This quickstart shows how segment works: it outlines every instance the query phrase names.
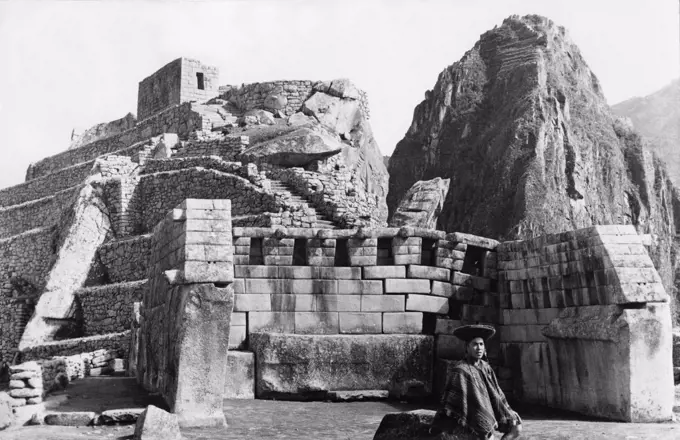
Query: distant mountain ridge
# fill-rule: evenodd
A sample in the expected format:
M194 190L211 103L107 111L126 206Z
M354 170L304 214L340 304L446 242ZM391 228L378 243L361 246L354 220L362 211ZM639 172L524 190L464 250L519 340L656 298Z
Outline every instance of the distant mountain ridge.
M637 97L626 100L611 107L613 113L619 116L629 118L637 132L641 134L648 142L648 146L660 156L666 163L669 174L676 187L680 187L680 78L658 91L644 97Z

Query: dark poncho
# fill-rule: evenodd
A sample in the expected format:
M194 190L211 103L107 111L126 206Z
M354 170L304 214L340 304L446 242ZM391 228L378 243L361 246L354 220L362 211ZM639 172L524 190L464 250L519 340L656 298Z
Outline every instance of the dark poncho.
M500 387L493 371L487 362L481 360L477 367L465 361L461 361L449 370L445 390L442 401L445 410L450 411L451 420L483 438L487 438L497 429L504 432L508 431L512 425L521 423L521 419L511 409Z

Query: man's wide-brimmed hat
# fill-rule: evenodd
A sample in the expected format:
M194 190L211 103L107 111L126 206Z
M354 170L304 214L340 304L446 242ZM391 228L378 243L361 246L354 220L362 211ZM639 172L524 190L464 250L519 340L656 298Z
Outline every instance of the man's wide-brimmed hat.
M475 324L473 325L467 325L456 328L453 333L455 336L464 341L467 342L479 337L486 341L487 339L491 337L495 334L495 330L492 326L480 324Z

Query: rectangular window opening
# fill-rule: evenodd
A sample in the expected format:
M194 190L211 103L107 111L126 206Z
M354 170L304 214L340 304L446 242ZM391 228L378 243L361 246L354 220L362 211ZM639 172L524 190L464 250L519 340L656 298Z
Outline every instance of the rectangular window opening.
M436 240L423 238L422 240L421 259L421 264L428 266L436 266L436 247L437 243Z
M335 255L334 266L339 267L347 267L350 265L348 249L348 239L336 239L336 246Z
M378 238L377 247L377 265L394 265L394 260L392 250L392 238Z
M197 85L199 90L203 90L205 89L204 80L204 75L202 72L198 72L197 74L196 72L197 80Z
M486 249L474 246L467 245L467 249L465 255L462 271L460 271L464 273L473 275L482 276L483 274L484 258L487 252Z
M298 238L294 240L293 261L293 266L305 266L308 264L307 259L306 244L308 240Z
M263 243L263 239L254 237L251 238L251 242L249 260L249 265L264 265Z

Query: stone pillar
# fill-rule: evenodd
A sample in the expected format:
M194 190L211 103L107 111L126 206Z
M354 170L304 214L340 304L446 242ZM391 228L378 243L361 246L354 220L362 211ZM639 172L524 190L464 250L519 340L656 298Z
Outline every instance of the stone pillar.
M221 408L227 370L227 353L234 296L232 285L234 275L230 200L205 200L187 199L154 228L149 275L149 288L143 300L140 328L140 353L137 363L137 378L146 389L160 392L173 413L177 414L180 425L185 427L208 426L225 426L226 422Z

